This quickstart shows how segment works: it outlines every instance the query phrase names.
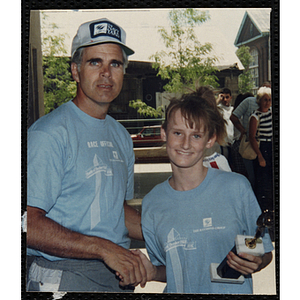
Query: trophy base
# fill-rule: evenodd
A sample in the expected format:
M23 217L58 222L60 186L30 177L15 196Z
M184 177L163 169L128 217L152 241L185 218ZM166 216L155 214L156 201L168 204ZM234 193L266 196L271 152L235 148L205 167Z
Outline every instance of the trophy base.
M211 263L210 268L211 281L214 282L231 283L235 283L242 284L244 281L244 276L239 272L229 267L227 263L227 258L226 256L220 264L216 263ZM256 256L262 256L264 253L264 247L261 239L256 240L255 244L252 245L251 242L254 236L237 235L235 241L235 246L230 250L237 255L242 252Z
M254 236L237 235L235 241L235 242L237 253L238 254L243 252L249 254L256 256L260 256L264 255L264 247L262 242L261 239L258 240L256 244L255 248L252 249L247 247L246 244L246 239L252 239L253 237Z
M211 263L210 268L211 283L212 282L226 283L239 284L243 284L245 279L243 275L240 275L240 277L236 279L232 278L224 278L220 277L217 273L217 269L219 265L219 263Z

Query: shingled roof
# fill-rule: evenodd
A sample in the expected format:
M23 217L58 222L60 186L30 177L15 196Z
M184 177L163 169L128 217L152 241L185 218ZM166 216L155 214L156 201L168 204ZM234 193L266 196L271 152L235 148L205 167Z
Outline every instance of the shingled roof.
M237 35L234 44L235 46L239 46L245 42L250 40L241 40L242 37L245 29L250 22L252 23L256 30L257 34L250 38L252 39L256 39L269 34L270 28L270 10L265 10L267 9L262 10L256 9L257 10L252 10L246 11L242 21Z

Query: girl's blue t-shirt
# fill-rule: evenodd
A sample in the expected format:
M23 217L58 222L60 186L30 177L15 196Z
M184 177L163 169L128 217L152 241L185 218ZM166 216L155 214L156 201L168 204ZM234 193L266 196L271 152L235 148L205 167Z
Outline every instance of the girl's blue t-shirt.
M40 208L46 211L46 216L65 227L72 230L83 234L101 237L109 240L125 248L129 248L130 240L125 225L124 210L123 205L125 200L132 199L134 192L134 156L132 140L126 129L109 115L103 120L93 118L81 111L73 102L69 101L47 115L41 118L31 126L28 132L28 159L27 188L27 205ZM28 248L28 255L41 255L50 260L58 260L59 258Z
M249 294L253 294L251 276L246 276L244 284L234 284L211 282L210 273L210 263L220 264L234 245L237 234L254 236L256 229L256 221L261 211L250 185L246 178L236 173L209 168L207 175L203 182L196 188L188 191L176 191L170 185L168 180L158 185L142 200L142 227L148 253L153 264L166 266L167 283L165 292L170 293ZM274 250L268 232L263 237L265 253Z

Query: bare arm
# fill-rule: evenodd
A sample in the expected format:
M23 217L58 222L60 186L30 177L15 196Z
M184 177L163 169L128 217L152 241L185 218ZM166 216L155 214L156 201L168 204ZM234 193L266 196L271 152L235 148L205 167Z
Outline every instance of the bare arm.
M119 246L108 240L93 236L84 235L70 230L64 227L47 217L44 210L38 208L27 206L27 243L28 247L39 250L48 254L65 258L93 259L97 259L101 260L114 270L122 274L123 278L121 285L136 285L140 283L143 285L146 283L146 271L142 263L140 258L131 253L130 251Z
M245 133L246 135L246 130L242 125L238 118L238 117L233 114L231 114L230 119L234 126L240 131L241 135L240 140Z
M141 223L141 216L140 212L131 207L124 201L125 222L125 224L129 232L129 237L138 240L144 240L142 232Z
M255 136L256 136L257 126L257 121L255 117L251 117L250 119L249 126L249 140L253 149L257 155L260 166L264 167L266 166L266 162L260 150L257 142Z
M227 262L230 267L240 272L244 275L246 275L254 273L259 271L267 266L272 260L272 252L265 253L263 256L259 257L244 253L240 253L239 256L235 255L233 252L229 252L227 256ZM248 260L241 259L240 257L247 259Z

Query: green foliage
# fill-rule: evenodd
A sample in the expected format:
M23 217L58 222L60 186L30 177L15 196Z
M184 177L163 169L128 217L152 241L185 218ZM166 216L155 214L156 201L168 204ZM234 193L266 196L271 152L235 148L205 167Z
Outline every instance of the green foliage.
M131 100L129 103L129 106L137 110L137 111L140 115L153 117L156 118L161 117L163 114L163 108L164 107L160 106L156 109L155 109L152 107L147 105L146 103L139 99L135 100Z
M249 67L253 59L250 53L250 48L247 46L242 45L236 52L236 54L240 60L244 67L243 73L239 76L239 80L238 84L240 93L252 92L253 87L254 87L251 73Z
M149 57L154 60L153 66L158 72L158 76L169 81L163 88L168 92L183 92L185 87L195 88L196 85L209 85L218 87L217 78L214 74L218 71L214 64L218 59L214 56L209 56L213 46L209 43L202 44L198 41L194 31L194 27L208 20L210 15L206 12L200 12L194 9L175 9L169 12L169 18L171 22L170 33L163 27L159 27L159 32L168 51L161 51Z
M43 14L43 20L42 33L43 37L42 41L43 59L43 71L44 91L44 95L45 115L62 104L68 101L76 96L76 82L72 78L70 70L70 58L64 56L67 52L64 44L65 34L54 35L54 30L58 27L54 24L51 24L51 28L50 32L46 31L44 23L47 16Z

